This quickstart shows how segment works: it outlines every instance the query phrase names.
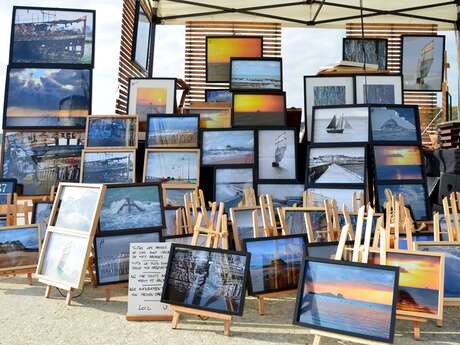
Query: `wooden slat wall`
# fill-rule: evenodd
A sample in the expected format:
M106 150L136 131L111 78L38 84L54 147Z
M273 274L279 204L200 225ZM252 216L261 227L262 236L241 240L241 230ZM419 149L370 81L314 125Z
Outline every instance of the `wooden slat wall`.
M217 35L237 35L263 36L263 53L264 57L277 57L281 56L281 25L272 23L225 22L199 21L191 21L186 23L185 66L185 81L190 85L191 89L186 99L186 106L192 102L204 101L204 89L215 89L228 88L228 83L206 83L206 73L205 52L206 36Z

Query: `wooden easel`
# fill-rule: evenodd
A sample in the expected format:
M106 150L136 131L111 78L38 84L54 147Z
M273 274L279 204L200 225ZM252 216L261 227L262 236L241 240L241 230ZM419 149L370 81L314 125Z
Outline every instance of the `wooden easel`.
M354 213L358 212L359 208L365 205L365 203L364 192L358 192L360 193L353 192L352 199L352 212ZM322 205L318 203L316 205L313 199L313 194L310 190L309 192L305 191L304 191L302 195L302 203L303 207L322 207Z
M449 241L460 241L460 222L458 212L458 203L459 201L457 193L451 193L450 197L444 197L443 202L442 200L443 206L444 214L448 236Z
M262 221L263 225L264 233L266 237L274 236L278 236L278 230L279 228L277 224L276 217L273 205L272 196L267 194L265 195L259 195L259 203L261 210ZM280 226L280 229L283 233L283 230Z

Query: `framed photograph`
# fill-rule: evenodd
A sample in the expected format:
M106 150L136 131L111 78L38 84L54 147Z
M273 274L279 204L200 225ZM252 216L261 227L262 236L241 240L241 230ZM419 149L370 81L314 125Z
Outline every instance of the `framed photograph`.
M201 145L202 149L201 160L201 166L231 165L254 164L255 160L255 130L248 130L222 129L220 130L201 130Z
M227 89L205 89L205 102L210 103L231 103L232 101L232 94L231 90Z
M214 128L231 128L231 100L229 103L219 102L210 103L202 102L196 102L184 109L184 114L199 114L200 119L199 126L201 129Z
M73 129L84 129L86 122L86 118L91 112L92 78L92 69L60 68L45 68L13 67L9 66L7 70L5 93L3 124L3 129L60 129L64 128Z
M370 118L372 139L373 143L387 144L396 143L420 144L421 141L418 106L404 105L391 105L387 106L382 106L370 107Z
M259 234L255 233L254 226L253 217L253 213L257 210L257 216L259 229L263 229L263 224L261 211L260 207L234 207L230 209L230 217L232 224L232 232L236 250L240 251L243 250L243 240L250 238L255 238L259 237Z
M378 38L366 39L346 37L347 38L343 38L343 54L342 59L345 61L349 61L377 65L380 70L387 70L387 63L388 39L376 39Z
M52 209L54 203L50 201L38 201L33 203L32 215L31 219L31 223L40 225L40 236L41 240L44 240Z
M174 235L166 237L164 237L164 241L168 243L173 243L181 245L185 245L192 246L193 234L181 234L179 235ZM205 247L207 242L207 235L201 234L198 237L196 246L194 247Z
M344 204L349 210L353 209L353 196L354 194L358 200L361 194L361 193L365 194L364 188L307 188L307 193L311 193L313 200L313 205L323 205L324 201L334 199L335 199L340 210Z
M312 142L316 144L321 143L360 143L367 144L369 140L369 111L368 107L362 106L345 106L340 107L332 106L325 106L321 107L314 107L313 111L312 138Z
M363 185L366 181L366 163L367 154L365 146L338 146L322 147L310 146L308 153L308 158L306 170L306 180L309 186L331 185L335 184L346 185Z
M87 117L86 132L86 149L99 148L132 148L136 149L138 144L137 135L138 130L137 117L135 116L119 115L92 115Z
M353 104L355 100L355 93L354 80L353 76L318 76L304 76L304 95L305 123L308 141L312 140L313 107L318 106L336 106Z
M23 131L15 132L5 131L3 135L2 174L3 178L13 178L17 179L18 184L22 185L23 190L22 194L27 196L38 195L49 195L51 187L55 185L59 182L78 182L80 179L81 154L84 147L83 142L83 132L31 132Z
M13 19L11 35L10 64L18 65L23 64L35 65L42 64L66 66L80 65L92 68L94 64L95 20L96 14L95 10L56 8L34 7L13 6Z
M257 196L267 194L272 196L273 205L275 208L280 207L290 207L296 205L302 205L303 191L304 193L305 187L303 184L293 183L278 183L274 184L266 183L257 183Z
M145 71L148 71L150 54L151 23L148 11L145 10L142 4L142 1L138 0L140 1L136 1L136 9L134 23L134 32L132 52L132 60L140 67Z
M224 314L241 316L243 313L245 297L247 276L249 269L250 254L225 250L176 244L172 243L162 294L161 302L181 306Z
M24 269L32 269L36 268L39 258L39 253L41 241L39 226L34 224L35 225L27 225L3 227L0 228L0 272Z
M135 160L136 156L136 149L114 150L107 149L89 150L84 149L82 153L81 174L80 183L134 183L136 178L135 171L136 164Z
M148 114L157 114L174 113L176 109L176 78L131 78L129 82L128 97L128 114L136 114L138 117L140 132L145 132L146 128L146 123Z
M249 91L234 91L232 101L232 127L255 127L278 126L286 126L286 96L284 92Z
M224 202L225 204L225 209L227 212L230 208L237 207L242 200L245 188L253 188L254 178L254 171L252 167L242 167L240 168L237 167L233 168L214 168L214 181L215 185L214 192L214 199L217 203Z
M176 183L178 184L170 183L162 184L163 204L167 207L184 207L185 203L184 198L186 194L191 194L197 191L198 187L196 184Z
M181 207L175 207L167 206L164 210L165 221L165 225L162 231L162 235L165 239L169 237L177 235L182 234L183 229L182 228L182 217L183 213Z
M418 242L430 242L434 241L434 233L425 233L419 232L421 233L413 233L412 236L412 240L416 247ZM399 244L398 248L401 249L408 249L406 234L400 234L398 244ZM442 238L443 234L441 232L441 241L446 241ZM424 249L420 249L418 250L422 250ZM447 256L446 259L447 261Z
M328 242L317 242L313 243L309 242L306 246L306 257L312 258L329 259L334 259L336 254L339 243L338 241L332 241ZM354 241L346 241L345 248L353 248Z
M425 91L438 92L442 91L442 84L444 76L444 71L445 57L444 53L445 49L445 36L421 36L401 35L401 66L404 82L404 90L411 91Z
M144 243L161 242L161 230L124 234L97 235L94 240L95 258L97 285L104 285L128 282L129 276L129 251L131 243Z
M300 229L307 232L308 238L308 243L321 243L328 242L328 228L326 214L323 206L316 209L312 208L307 208L301 212L297 212L293 209L291 210L287 208L285 212L291 211L292 217L292 222L297 220L298 222L300 216L298 213L302 213L302 224L294 223L290 224L286 221L288 227L288 231L291 231L291 228L296 229Z
M356 99L356 104L403 104L402 75L355 75Z
M422 154L419 146L375 146L373 147L374 153L375 177L377 181L390 180L423 180L424 176L423 171L423 165Z
M255 295L274 292L297 289L303 259L307 242L306 234L301 235L291 235L249 239L243 241L244 247L244 251L250 253L250 261L248 289L249 295Z
M396 303L398 296L398 279L399 275L397 267L383 266L307 257L303 264L294 314L294 324L320 330L359 338L388 343L393 343L396 317ZM375 291L380 291L376 295Z
M0 178L0 204L12 204L14 199L14 193L16 193L17 182L17 178ZM9 199L8 197L9 194Z
M161 188L159 184L155 183L134 183L132 184L117 184L107 185L103 203L101 208L99 220L99 232L102 234L110 232L148 230L158 230L165 226L165 222L161 194Z
M233 57L246 57L261 58L263 55L263 36L242 36L206 36L206 83L216 83L229 82L230 78L230 59Z
M283 91L283 86L282 82L283 78L282 71L282 58L231 58L230 67L230 89L235 90L254 90Z
M295 129L284 128L286 129L269 129L259 130L257 133L258 150L257 148L258 163L257 167L258 175L258 181L263 182L285 180L296 180L297 176L297 151L298 137Z
M304 216L307 211L307 208L297 207L285 207L280 209L283 217L285 229L286 233L291 235L294 234L307 234L307 229Z
M143 182L162 182L189 183L199 185L200 163L200 149L147 149L145 152L144 167Z
M198 147L199 115L161 114L150 114L147 119L146 140L147 147L152 148L175 148L179 147L192 148Z
M400 273L398 292L398 301L397 306L398 314L432 319L441 320L443 313L444 279L444 266L445 262L444 255L440 253L434 253L422 251L408 251L391 249L386 251L386 265L398 268ZM371 252L368 259L369 264L375 264L379 262L379 253Z

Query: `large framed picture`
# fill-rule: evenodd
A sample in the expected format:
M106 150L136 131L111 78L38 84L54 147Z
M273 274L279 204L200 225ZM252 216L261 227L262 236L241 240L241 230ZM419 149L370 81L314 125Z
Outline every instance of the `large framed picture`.
M374 155L375 177L377 181L392 180L423 180L424 176L423 161L422 154L419 146L381 146L373 145Z
M200 164L200 149L148 149L145 150L144 169L143 178L144 182L166 182L199 184Z
M245 251L251 254L250 261L248 291L249 295L255 295L273 292L296 289L298 285L301 268L307 241L306 234L300 235L291 235L250 239L243 240Z
M230 59L233 57L246 57L261 58L263 55L263 36L240 36L206 36L206 83L216 83L229 82L230 78Z
M257 238L260 234L257 233L254 228L254 220L253 215L255 211L257 214L257 223L259 229L263 229L263 223L261 211L260 207L234 207L230 209L230 217L232 225L232 232L236 250L240 251L243 250L243 240L250 238Z
M313 107L318 106L336 106L353 104L355 100L355 93L354 80L353 76L318 76L304 76L304 94L305 124L308 141L312 140Z
M232 94L231 90L227 89L206 89L205 92L205 102L210 103L231 103L232 101Z
M82 65L90 68L94 67L95 33L95 18L96 14L94 10L57 8L33 7L13 6L13 19L11 35L10 64L17 65L21 64L36 65L41 64L67 66Z
M214 181L215 185L214 192L214 199L217 203L224 202L226 211L233 207L237 207L243 198L244 190L248 188L253 188L254 182L254 171L252 167L235 167L229 168L214 168Z
M198 147L199 131L199 115L159 114L150 114L147 119L146 140L147 147L152 148L175 148L179 147L190 148L194 148Z
M284 128L286 129L266 129L257 131L257 150L258 162L257 167L258 177L258 181L263 182L286 180L296 180L297 176L297 153L298 137L295 129Z
M254 90L283 91L282 61L282 58L231 58L230 67L230 90Z
M13 178L17 179L18 184L22 185L23 190L22 194L27 196L38 195L49 195L51 188L59 182L78 182L80 179L81 154L84 147L83 142L83 132L33 132L23 131L15 132L5 131L3 135L2 174L3 178Z
M22 225L18 226L0 227L0 273L7 271L11 271L23 269L35 269L38 263L41 240L39 228L39 225Z
M324 331L376 341L388 343L393 343L396 315L396 303L398 295L398 281L399 275L397 267L383 266L307 257L303 264L294 314L294 324ZM375 290L381 292L376 294Z
M387 63L388 39L366 38L366 39L346 37L343 40L343 54L342 59L345 61L349 61L377 65L379 70L387 70Z
M222 129L218 130L209 130L201 130L201 145L202 149L201 160L201 165L204 166L228 165L255 164L255 131L253 130Z
M401 35L401 66L404 82L404 90L411 91L423 91L440 92L442 89L442 83L444 79L445 59L444 50L445 52L445 36L423 36Z
M7 70L5 93L3 124L3 129L80 129L84 129L87 115L91 114L92 70L88 69L66 68L57 67L53 68L10 67Z
M165 222L162 202L160 185L156 183L134 183L132 184L117 184L107 185L103 203L101 208L99 220L99 233L104 234L110 232L148 230L155 230L160 229L165 226Z
M162 294L161 302L181 306L224 314L241 316L243 313L245 297L247 276L249 269L250 254L225 250L214 249L176 244L172 243Z
M143 8L142 1L138 0L136 3L135 24L133 41L132 54L132 60L145 71L148 71L150 56L151 28L151 21L147 11Z
M86 132L86 149L113 148L137 148L137 139L138 125L136 116L116 115L92 115L87 117Z
M356 104L403 104L402 75L377 75L374 74L370 75L355 75L356 99Z
M184 114L199 114L200 120L199 127L203 129L210 128L231 128L231 98L228 103L224 102L212 102L208 103L204 102L195 102L186 108L184 108Z
M89 150L85 149L82 153L81 174L81 183L134 183L136 177L135 172L136 162L135 164L136 153L136 149L118 149L114 150L108 149Z
M278 126L286 126L286 96L284 92L245 91L234 91L232 101L232 127L255 127Z
M40 236L41 240L44 240L47 228L53 205L53 202L49 201L38 201L33 203L32 215L31 219L31 223L40 225Z
M361 197L365 199L365 188L341 188L337 187L333 188L327 187L323 187L321 188L307 188L307 194L311 194L313 205L324 205L324 201L329 200L335 200L340 210L344 204L350 210L354 209L353 204L353 199L359 200Z
M302 201L303 195L305 188L304 184L284 182L279 183L257 183L257 196L264 195L268 195L272 196L273 207L290 207L296 205L301 205Z

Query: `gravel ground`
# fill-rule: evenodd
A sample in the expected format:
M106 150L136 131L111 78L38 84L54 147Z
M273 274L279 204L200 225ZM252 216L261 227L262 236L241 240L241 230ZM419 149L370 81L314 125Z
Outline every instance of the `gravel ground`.
M94 289L87 285L81 297L76 298L70 307L65 305L64 299L54 290L51 299L44 299L45 287L35 280L33 286L26 285L26 281L23 277L9 278L1 277L0 282L0 345L59 344L71 345L126 344L162 344L187 345L204 344L219 345L234 344L238 345L299 344L311 344L313 339L308 333L308 329L291 325L295 298L294 294L284 298L269 299L266 303L266 316L258 316L256 299L248 297L246 301L244 316L235 318L231 330L231 337L223 336L223 322L213 320L201 321L197 317L187 316L182 319L177 330L172 330L169 322L129 322L124 319L127 305L126 289L116 289L110 302L105 301L103 288ZM460 308L448 307L445 311L445 327L439 328L432 321L422 325L422 342L417 342L411 338L410 322L398 321L395 339L395 344L418 344L441 345L460 344ZM348 343L325 338L320 345L344 344Z

